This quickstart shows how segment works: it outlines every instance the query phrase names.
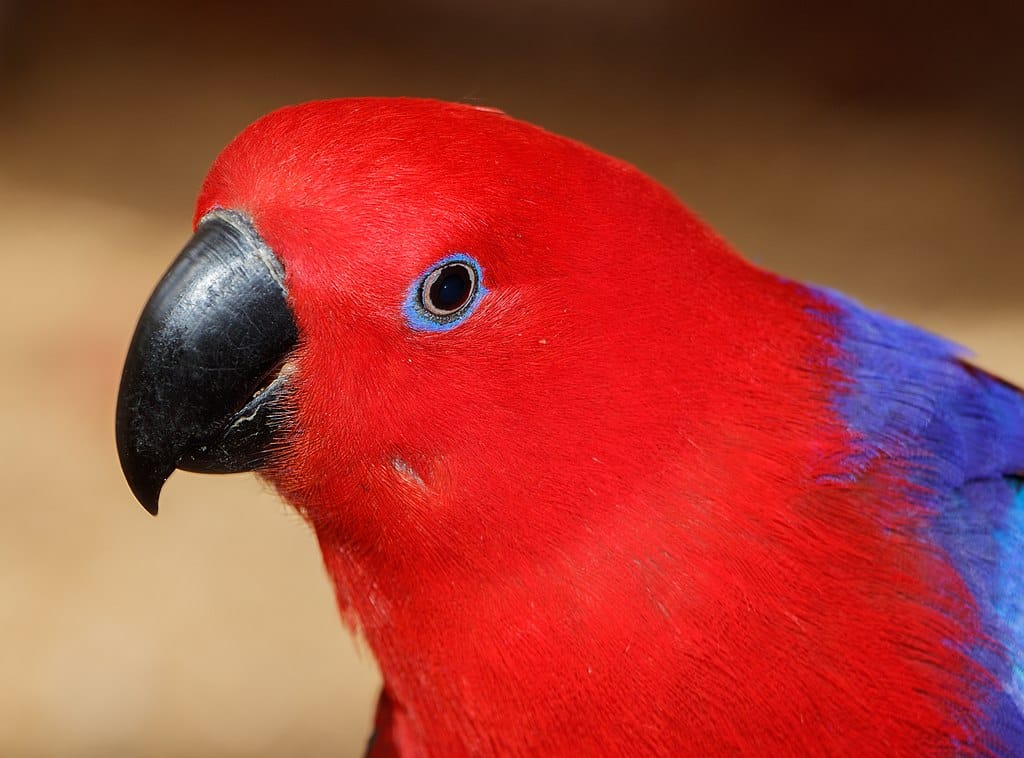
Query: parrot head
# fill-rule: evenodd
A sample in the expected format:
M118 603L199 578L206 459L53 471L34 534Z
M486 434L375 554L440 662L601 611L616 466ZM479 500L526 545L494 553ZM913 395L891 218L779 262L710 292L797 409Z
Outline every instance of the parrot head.
M513 733L518 744L612 710L600 693L615 692L622 712L633 708L637 682L659 679L658 658L684 655L704 670L673 679L736 695L713 713L707 696L686 697L694 723L719 717L728 724L742 704L748 719L758 718L760 690L743 691L713 659L691 657L748 613L765 565L779 565L779 545L799 544L815 578L834 560L829 538L792 541L790 522L765 505L770 489L780 502L800 502L799 484L840 432L819 423L828 399L814 372L829 370L818 305L804 290L747 264L661 186L625 163L490 109L420 100L354 99L310 103L278 110L247 127L217 158L198 197L193 236L149 299L128 352L118 400L116 430L121 464L135 496L155 514L161 487L175 469L209 472L258 471L313 525L345 619L363 629L390 689L422 728L473 742L472 728ZM767 623L734 641L755 666L774 630ZM449 702L476 713L477 727L455 720ZM681 692L650 687L645 697L683 701ZM680 714L651 704L666 731ZM764 525L787 532L781 539L763 539ZM774 590L767 602L786 605L787 593Z
M123 467L137 497L154 513L163 481L177 468L201 471L259 470L311 521L321 539L389 554L389 564L435 565L438 555L470 572L479 559L522 562L536 550L558 549L564 537L607 518L664 474L665 452L676 453L678 440L705 436L698 427L723 420L706 377L730 373L728 339L737 300L757 295L753 272L662 188L622 162L487 108L404 99L323 101L282 109L252 124L219 155L201 190L195 217L196 233L148 303L126 363L116 424Z

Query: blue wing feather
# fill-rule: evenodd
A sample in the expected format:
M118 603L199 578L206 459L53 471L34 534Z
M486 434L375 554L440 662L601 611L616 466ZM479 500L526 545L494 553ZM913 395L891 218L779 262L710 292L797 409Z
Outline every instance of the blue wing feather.
M841 337L840 369L850 382L836 397L837 408L859 443L846 468L855 475L880 456L912 461L914 484L921 486L933 516L927 537L947 555L975 597L986 633L1003 647L1003 653L979 651L975 654L1003 686L985 706L997 753L1009 747L1024 748L1024 482L1024 395L1020 390L964 362L961 348L919 329L870 311L837 293L820 291L834 312L829 317Z

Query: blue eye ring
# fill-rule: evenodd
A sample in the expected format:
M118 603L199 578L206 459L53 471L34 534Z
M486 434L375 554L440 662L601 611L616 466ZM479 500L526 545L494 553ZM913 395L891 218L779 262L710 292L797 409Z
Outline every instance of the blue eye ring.
M407 292L402 309L410 326L418 330L440 332L452 329L468 317L475 309L480 300L487 292L482 282L483 274L481 267L474 259L463 253L454 253L438 261L412 284Z

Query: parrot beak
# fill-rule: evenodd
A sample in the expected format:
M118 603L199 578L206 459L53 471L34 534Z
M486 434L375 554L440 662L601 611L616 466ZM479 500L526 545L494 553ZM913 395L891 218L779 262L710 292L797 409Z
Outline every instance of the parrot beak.
M150 513L156 515L161 487L176 468L204 473L229 473L252 470L263 466L287 419L284 404L288 390L288 357L298 341L297 328L287 301L283 267L246 217L239 213L218 211L207 216L154 290L140 317L125 361L116 408L116 441L122 469L133 494Z

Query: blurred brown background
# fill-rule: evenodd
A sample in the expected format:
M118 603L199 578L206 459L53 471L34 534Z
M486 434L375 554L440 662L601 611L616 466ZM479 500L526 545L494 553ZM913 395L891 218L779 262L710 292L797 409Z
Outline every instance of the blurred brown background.
M193 196L215 153L250 120L276 106L312 98L358 95L418 95L491 104L634 162L668 185L751 258L770 268L845 290L875 306L945 333L975 349L980 364L1024 383L1024 67L1021 5L862 3L847 11L826 4L628 0L393 0L377 10L300 0L272 3L0 2L0 247L6 286L0 302L0 494L0 755L355 755L363 748L377 683L371 657L341 630L315 545L303 524L251 477L174 476L155 522L134 503L120 476L113 444L113 406L120 367L138 312L156 280L188 235Z

